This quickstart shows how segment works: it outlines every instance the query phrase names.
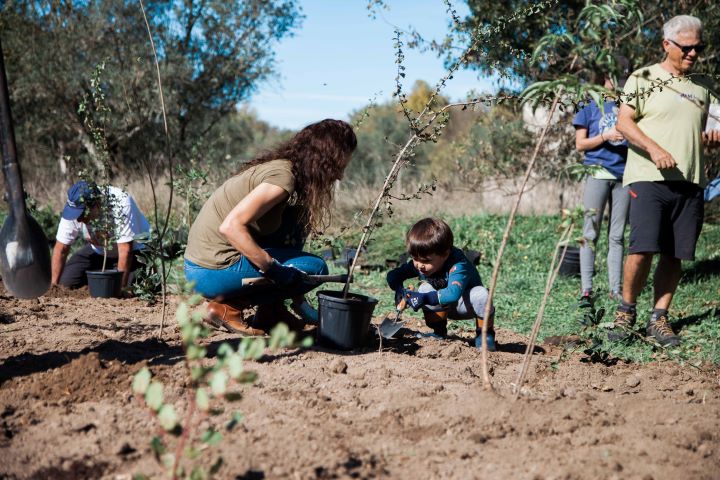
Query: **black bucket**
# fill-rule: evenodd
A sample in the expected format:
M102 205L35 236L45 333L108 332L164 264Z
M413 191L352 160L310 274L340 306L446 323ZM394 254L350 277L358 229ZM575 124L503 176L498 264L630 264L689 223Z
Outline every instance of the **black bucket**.
M344 350L350 350L364 346L367 340L372 314L378 300L367 296L351 293L344 300L342 291L318 291L319 320L318 339L320 344L333 348Z
M91 297L98 298L119 298L121 293L122 279L123 272L113 269L114 270L96 271L87 271L88 285Z
M575 277L580 276L580 258L579 247L575 246L560 246L558 249L558 259L562 254L564 249L566 249L565 255L560 265L559 274L568 277Z

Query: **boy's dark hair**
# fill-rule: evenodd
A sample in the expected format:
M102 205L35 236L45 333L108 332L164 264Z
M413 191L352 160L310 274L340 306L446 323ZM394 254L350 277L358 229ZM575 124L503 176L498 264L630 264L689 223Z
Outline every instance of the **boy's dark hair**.
M410 256L414 258L421 258L426 257L432 254L444 254L450 250L453 246L454 239L452 231L448 224L441 219L433 218L424 218L414 224L406 234L406 247Z

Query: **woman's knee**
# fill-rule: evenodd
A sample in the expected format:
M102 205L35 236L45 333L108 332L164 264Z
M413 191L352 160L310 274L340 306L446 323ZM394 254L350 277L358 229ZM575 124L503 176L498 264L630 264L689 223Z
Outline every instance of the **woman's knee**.
M310 275L326 275L329 271L327 263L321 258L311 254L306 254L301 257L294 259L288 263Z

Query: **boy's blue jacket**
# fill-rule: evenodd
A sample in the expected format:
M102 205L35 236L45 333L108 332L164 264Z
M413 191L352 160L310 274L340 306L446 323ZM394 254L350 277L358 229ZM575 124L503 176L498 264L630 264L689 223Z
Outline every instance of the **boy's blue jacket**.
M448 258L441 268L430 277L425 277L414 267L412 260L388 272L386 279L389 287L395 291L402 287L405 279L418 278L427 282L437 290L440 305L456 304L465 291L476 286L482 286L481 278L477 270L460 249L453 247Z

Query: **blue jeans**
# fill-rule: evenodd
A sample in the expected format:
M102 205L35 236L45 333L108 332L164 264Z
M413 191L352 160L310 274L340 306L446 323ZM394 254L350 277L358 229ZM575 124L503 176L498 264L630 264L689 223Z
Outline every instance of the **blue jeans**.
M256 267L244 257L234 264L222 269L210 269L195 264L185 258L184 267L185 275L187 280L195 283L194 288L196 292L207 298L214 299L218 298L245 301L255 305L275 302L304 294L315 288L318 285L301 285L295 288L287 289L281 289L274 285L242 285L242 279L262 276ZM328 267L322 258L297 249L281 248L266 248L265 251L283 265L295 267L310 275L323 275L328 273Z

